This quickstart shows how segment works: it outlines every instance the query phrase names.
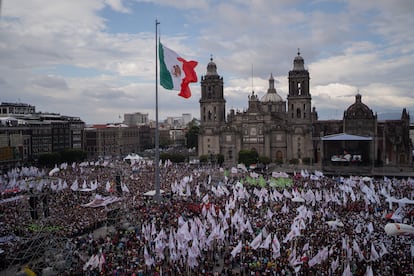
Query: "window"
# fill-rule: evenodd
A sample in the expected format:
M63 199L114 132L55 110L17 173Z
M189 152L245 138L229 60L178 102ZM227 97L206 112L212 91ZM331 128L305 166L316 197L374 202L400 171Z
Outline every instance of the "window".
M257 134L257 129L254 127L253 126L250 130L250 135L252 136L256 136Z

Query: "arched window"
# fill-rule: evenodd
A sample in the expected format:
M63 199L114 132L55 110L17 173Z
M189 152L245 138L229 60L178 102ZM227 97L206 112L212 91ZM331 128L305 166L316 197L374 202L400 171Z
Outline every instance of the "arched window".
M301 111L298 107L296 111L296 116L297 118L301 118Z

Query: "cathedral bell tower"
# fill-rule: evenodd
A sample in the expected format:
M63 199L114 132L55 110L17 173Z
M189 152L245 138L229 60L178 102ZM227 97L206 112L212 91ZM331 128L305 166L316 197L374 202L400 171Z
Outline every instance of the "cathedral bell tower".
M288 136L288 151L291 150L287 155L300 160L306 157L312 158L313 154L312 131L313 114L311 106L311 98L309 86L310 81L309 72L305 69L304 60L300 55L299 51L294 59L293 64L293 69L289 73L288 81L289 79L288 107L287 120L289 125Z
M207 66L207 74L201 77L201 89L200 110L201 114L200 115L201 125L215 125L220 124L225 122L225 102L223 88L223 78L217 74L217 67L212 58L211 59Z
M220 154L220 143L219 139L220 135L220 127L225 125L225 106L226 102L224 98L223 78L218 75L216 65L211 57L207 67L207 74L201 77L201 97L199 101L200 105L200 124L199 147L199 155L203 155Z
M302 122L311 121L311 97L309 89L309 81L310 79L308 70L305 69L304 64L304 59L300 55L299 51L298 54L295 58L293 64L294 62L293 70L289 71L289 93L287 98L288 100L288 115L289 121Z

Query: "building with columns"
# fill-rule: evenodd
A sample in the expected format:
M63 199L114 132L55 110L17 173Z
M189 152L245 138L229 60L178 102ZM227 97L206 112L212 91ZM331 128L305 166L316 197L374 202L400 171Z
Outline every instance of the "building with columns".
M200 118L200 130L198 147L199 155L210 155L223 154L226 166L237 164L239 150L256 150L260 156L269 157L273 162L288 163L295 159L299 161L307 159L316 164L329 165L343 164L342 162L336 163L335 156L351 155L351 159L347 160L350 165L354 155L359 158L358 165L364 164L369 166L380 165L410 165L412 158L412 145L409 136L409 115L404 108L401 116L398 120L378 121L377 116L362 101L362 97L358 92L355 103L345 110L343 120L318 120L318 114L312 104L312 99L310 91L310 75L305 66L304 60L298 52L293 61L293 68L288 72L289 90L286 102L277 92L274 78L270 74L268 91L261 99L254 91L248 97L248 108L242 112L231 109L226 117L226 101L224 95L223 77L218 74L216 63L211 59L207 66L207 72L201 79Z

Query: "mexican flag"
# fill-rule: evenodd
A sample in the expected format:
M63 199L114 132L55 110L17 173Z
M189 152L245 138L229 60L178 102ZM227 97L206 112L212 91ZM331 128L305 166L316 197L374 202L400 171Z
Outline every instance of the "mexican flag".
M187 98L191 97L191 91L189 87L189 83L198 81L196 73L193 69L197 66L198 62L194 61L188 61L184 59L174 51L166 47L159 42L159 50L160 72L160 83L163 88L170 90L176 90L181 92L178 95L182 97Z

